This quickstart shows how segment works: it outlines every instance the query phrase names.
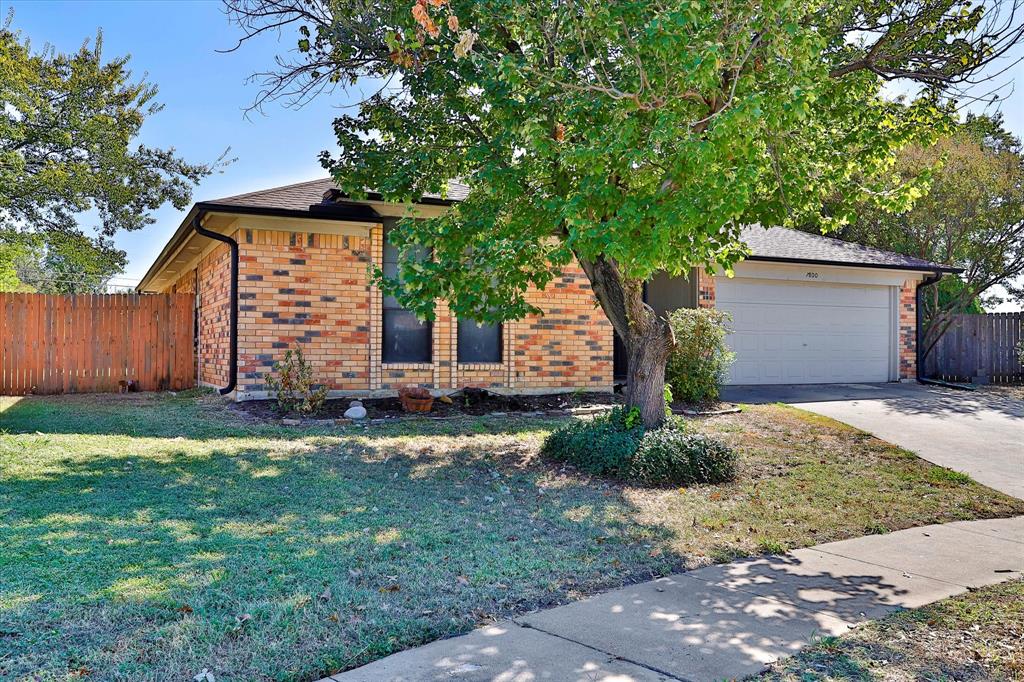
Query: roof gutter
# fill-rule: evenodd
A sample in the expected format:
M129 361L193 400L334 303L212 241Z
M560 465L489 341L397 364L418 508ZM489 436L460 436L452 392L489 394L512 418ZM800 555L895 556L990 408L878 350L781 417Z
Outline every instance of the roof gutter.
M944 273L957 274L963 272L963 269L939 264L928 263L919 265L913 264L874 263L862 262L853 262L822 259L812 259L751 255L744 258L745 261L769 262L790 264L811 265L821 265L858 268L894 270L917 272L928 272L940 275Z
M229 319L229 380L227 385L219 389L220 395L226 395L234 391L237 383L238 315L238 284L239 254L238 243L231 237L206 229L200 224L204 213L201 209L192 220L191 227L198 234L227 244L230 249L230 295L229 304L230 308Z
M924 377L924 355L922 347L924 322L922 313L923 291L926 287L933 286L941 280L944 274L944 271L935 271L917 283L915 304L916 324L915 356L916 360L916 379L920 382L928 382L929 380Z

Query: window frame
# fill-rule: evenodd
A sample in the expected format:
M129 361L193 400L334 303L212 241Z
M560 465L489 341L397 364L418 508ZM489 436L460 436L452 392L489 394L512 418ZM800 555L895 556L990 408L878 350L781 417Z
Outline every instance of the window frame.
M471 319L456 319L456 360L459 365L497 365L504 364L504 354L505 336L504 323L500 322L491 324L486 324L482 325ZM479 327L497 327L497 338L496 355L497 359L477 360L464 360L462 356L463 349L462 336L462 323L476 324Z
M382 365L432 365L434 361L434 326L432 322L426 321L419 321L426 329L426 341L423 355L412 358L390 356L391 348L385 341L387 328L385 319L389 314L400 313L406 313L412 316L413 312L400 305L394 297L379 292L381 297L380 324L380 361ZM382 271L386 271L390 265L395 265L395 277L398 278L397 269L398 264L397 255L397 249L395 249L395 260L389 260L388 253L388 234L394 226L393 221L386 221L383 226L382 238L381 267Z

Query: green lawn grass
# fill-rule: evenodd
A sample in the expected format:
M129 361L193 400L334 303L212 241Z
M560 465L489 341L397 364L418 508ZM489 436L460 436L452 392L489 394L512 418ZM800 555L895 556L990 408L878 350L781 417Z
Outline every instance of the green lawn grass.
M787 407L764 406L694 425L730 440L742 453L742 474L735 484L687 489L641 489L586 477L537 460L539 442L560 420L488 418L312 429L252 423L211 395L189 394L0 398L0 679L189 679L208 668L218 680L309 680L495 619L676 570L737 556L938 521L1024 513L1024 504L956 476L937 474L936 467L859 432Z
M869 623L844 636L824 638L796 656L773 665L770 671L755 678L764 682L781 682L907 680L975 682L1024 679L1024 581L1017 580L966 593L919 609L896 613L880 621Z

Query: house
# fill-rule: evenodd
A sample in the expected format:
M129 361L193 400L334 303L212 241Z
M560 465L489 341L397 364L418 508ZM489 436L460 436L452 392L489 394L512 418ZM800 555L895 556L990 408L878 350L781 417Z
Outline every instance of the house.
M517 393L612 389L616 373L614 332L595 300L585 274L576 264L568 267L543 291L529 291L529 300L545 314L485 327L454 318L440 301L434 323L422 323L371 284L368 265L379 264L387 271L395 265L398 252L388 244L388 230L409 208L371 196L365 201L346 201L329 178L196 203L137 287L140 292L184 292L196 295L197 380L241 400L267 397L265 377L287 349L300 342L319 382L327 384L334 395L382 395L410 383L446 390L475 385ZM735 266L735 278L695 271L689 278L655 277L647 286L648 302L659 312L683 306L713 306L731 313L733 320L729 343L738 355L727 381L735 384L877 382L911 379L916 376L917 288L954 269L914 258L782 228L752 227L742 233L754 254ZM467 187L452 182L446 197L425 196L413 207L417 216L436 216L466 195Z

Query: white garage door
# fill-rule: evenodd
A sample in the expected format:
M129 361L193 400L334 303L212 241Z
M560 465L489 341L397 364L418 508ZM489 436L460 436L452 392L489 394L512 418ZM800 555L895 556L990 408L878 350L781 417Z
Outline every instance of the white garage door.
M731 314L733 332L727 339L736 356L727 381L732 384L884 382L890 380L892 349L892 315L890 287L781 281L777 280L716 277L716 307Z

